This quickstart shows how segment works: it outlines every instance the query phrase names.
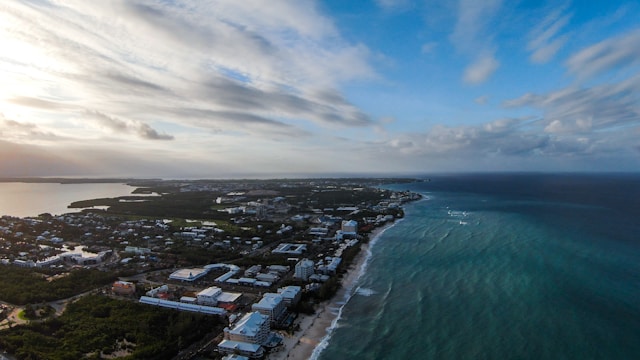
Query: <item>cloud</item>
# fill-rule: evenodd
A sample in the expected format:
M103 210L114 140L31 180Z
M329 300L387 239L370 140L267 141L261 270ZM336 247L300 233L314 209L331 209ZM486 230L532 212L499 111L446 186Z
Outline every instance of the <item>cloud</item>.
M10 141L0 140L0 173L5 177L40 176L54 176L59 174L70 175L68 176L82 174L84 172L75 172L72 166L68 166L70 161L54 154L46 148L31 145L19 144Z
M175 138L170 135L158 133L155 129L151 128L148 124L133 120L122 120L102 113L98 111L87 111L86 116L95 122L98 126L106 128L118 134L133 134L143 139L152 140L172 140Z
M12 98L8 99L8 102L18 105L27 107L38 108L44 110L56 110L69 109L70 107L65 104L60 102L25 96L17 96Z
M31 123L24 123L8 119L2 114L0 114L0 136L6 140L29 142L39 140L54 140L58 138L55 134L49 131L41 129L38 125Z
M572 14L564 14L564 9L562 8L553 11L528 33L530 39L527 45L527 50L531 51L530 60L535 63L545 63L552 59L562 46L564 46L568 39L568 35L560 35L561 31L566 27L571 19Z
M484 95L479 97L478 97L474 99L474 102L477 104L482 105L486 105L488 102L490 97L488 96L490 95Z
M63 4L46 1L37 4L13 3L6 5L0 37L12 39L8 44L22 51L11 51L11 58L0 58L0 66L19 70L2 79L5 88L11 88L10 101L25 108L25 116L60 119L68 124L79 117L85 116L106 133L130 134L142 139L169 140L172 136L158 131L151 126L159 121L173 128L234 132L239 128L244 136L260 137L308 135L307 127L314 126L324 129L375 126L370 117L359 108L345 99L339 88L350 81L376 78L376 72L370 64L370 52L366 46L344 40L331 19L324 15L315 3L274 1L267 7L260 1L240 1L223 0L212 3L188 1L181 3L159 1L114 1L89 4L83 1L71 0ZM81 138L86 128L76 124L76 128L59 128L62 134Z
M489 39L484 39L490 23L494 20L502 5L502 0L475 1L473 0L458 0L457 18L454 30L450 37L454 44L464 51L472 51L484 48Z
M490 31L490 26L497 18L502 6L502 0L477 1L469 0L459 0L458 3L456 24L453 32L449 38L459 51L470 56L474 56L473 62L464 70L463 80L468 83L477 84L486 81L498 68L500 64L495 58L495 46L492 40L493 37ZM482 54L476 57L475 54Z
M411 4L409 0L375 0L376 4L381 8L385 10L398 10L407 9Z
M434 52L438 45L438 43L433 41L425 43L421 46L421 52L424 54L429 54Z
M607 39L584 49L573 55L567 60L566 64L570 72L583 79L602 74L611 71L619 71L640 65L640 30L636 30L616 37Z
M491 54L486 54L476 59L476 61L470 65L465 69L464 77L464 81L468 83L475 84L481 83L487 80L498 68L500 64Z
M544 115L541 122L544 126L544 131L550 133L588 133L638 125L640 120L640 74L622 82L614 84L603 84L587 88L574 86L545 94L526 94L518 98L507 101L503 105L508 108L521 107L532 107L542 110Z
M383 142L372 142L358 156L365 158L368 152L372 159L388 163L389 167L396 168L410 164L414 168L453 171L503 171L524 170L533 168L550 171L582 171L597 168L625 169L632 170L638 167L637 148L638 144L637 137L639 130L632 132L621 129L588 134L548 133L540 131L543 124L529 118L505 118L478 125L456 126L437 125L425 132L398 134ZM610 167L611 162L615 162L615 166Z

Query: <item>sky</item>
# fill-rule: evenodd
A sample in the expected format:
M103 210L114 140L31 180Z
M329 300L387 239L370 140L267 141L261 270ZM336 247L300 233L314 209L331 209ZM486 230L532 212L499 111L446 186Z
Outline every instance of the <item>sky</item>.
M168 0L6 0L0 6L0 176L57 176L192 178L375 175L452 172L527 171L639 171L640 162L640 1L373 0L369 1L253 0L172 1Z

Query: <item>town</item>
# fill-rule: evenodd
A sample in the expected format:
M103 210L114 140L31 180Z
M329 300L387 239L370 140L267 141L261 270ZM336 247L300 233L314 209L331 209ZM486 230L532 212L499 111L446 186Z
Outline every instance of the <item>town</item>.
M57 356L40 347L26 346L25 336L47 336L46 326L63 321L70 311L70 303L80 307L83 301L119 301L151 311L166 311L193 314L192 319L215 318L210 329L176 336L172 341L156 348L155 359L229 359L262 358L279 351L283 338L296 331L296 320L300 314L312 314L317 304L331 298L339 288L341 279L372 232L404 216L403 204L422 198L418 193L386 190L383 185L411 182L415 179L297 179L293 180L247 180L185 181L139 180L130 182L136 189L133 195L112 199L93 199L72 204L69 213L60 215L42 214L36 217L18 218L7 216L0 218L0 265L6 274L0 282L0 347L19 358L52 359ZM99 348L78 348L75 353L92 359L143 358L144 340L132 332L104 339Z

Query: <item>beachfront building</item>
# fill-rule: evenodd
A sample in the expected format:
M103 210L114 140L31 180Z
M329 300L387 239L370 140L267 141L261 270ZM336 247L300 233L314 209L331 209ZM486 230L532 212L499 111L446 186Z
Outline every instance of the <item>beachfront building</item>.
M314 274L314 262L311 260L305 258L298 262L295 266L295 270L294 277L306 281L308 280L310 276Z
M325 265L322 265L318 267L318 272L323 274L334 275L336 274L338 268L342 261L341 257L326 257L325 260Z
M357 236L358 223L354 220L346 220L341 223L341 229L336 232L336 240L351 239L356 238Z
M224 329L224 340L218 346L219 351L228 354L235 354L245 356L252 358L261 358L264 354L264 349L262 346L268 342L271 336L269 316L256 312L252 312L247 314L235 325L233 329L227 328Z
M287 287L280 288L276 291L282 296L285 306L289 307L297 305L301 298L302 293L300 286L285 286Z
M269 316L271 322L274 323L278 322L285 311L285 303L282 295L274 293L265 293L262 298L259 302L252 305L252 311L256 311L262 314Z
M343 234L357 235L357 228L358 224L357 221L353 220L349 220L347 221L342 221L341 229Z

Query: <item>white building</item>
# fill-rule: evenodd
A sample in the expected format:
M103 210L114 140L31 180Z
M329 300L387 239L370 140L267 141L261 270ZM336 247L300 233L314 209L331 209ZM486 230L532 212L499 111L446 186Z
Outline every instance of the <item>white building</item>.
M203 290L196 294L197 303L203 305L216 306L218 302L218 298L222 293L222 289L214 286L215 287L210 287Z
M357 235L357 229L358 225L357 221L353 220L349 220L347 221L342 221L342 224L341 229L343 234L346 235Z
M326 265L320 266L318 269L319 272L325 274L336 274L338 266L339 266L342 260L340 257L327 257L326 259L325 257Z
M224 329L224 340L217 346L222 353L243 355L252 358L258 358L263 356L264 352L262 345L266 344L271 335L270 330L270 324L269 317L258 312L252 312L247 314L237 322L233 329L227 328Z
M222 353L230 355L238 355L244 358L253 358L258 359L264 357L264 349L261 345L248 343L229 340L224 339L218 345L218 350Z
M274 293L265 293L262 298L259 302L252 305L252 311L256 311L268 316L272 322L277 322L285 310L285 304L282 295Z
M294 277L297 278L307 281L309 277L310 276L314 274L314 262L310 260L305 258L298 262L295 266L295 270Z
M272 249L272 253L276 254L299 255L300 255L307 250L306 244L299 244L283 243L279 245L273 250Z
M358 225L357 221L353 220L349 220L347 221L342 221L341 229L337 231L336 236L336 240L341 240L346 237L347 238L355 238L357 235L357 231Z
M270 335L269 316L256 312L251 312L242 317L236 324L233 329L225 328L224 331L224 338L228 340L243 342L262 345L266 343Z
M298 303L301 298L301 286L288 286L286 287L280 288L276 291L283 297L283 301L285 304L285 306L294 306Z
M189 282L194 281L206 275L209 270L204 268L191 268L189 269L182 269L175 271L171 274L170 273L169 279L174 280L187 281Z
M223 357L222 360L247 360L250 358L243 356L234 354L230 354Z

